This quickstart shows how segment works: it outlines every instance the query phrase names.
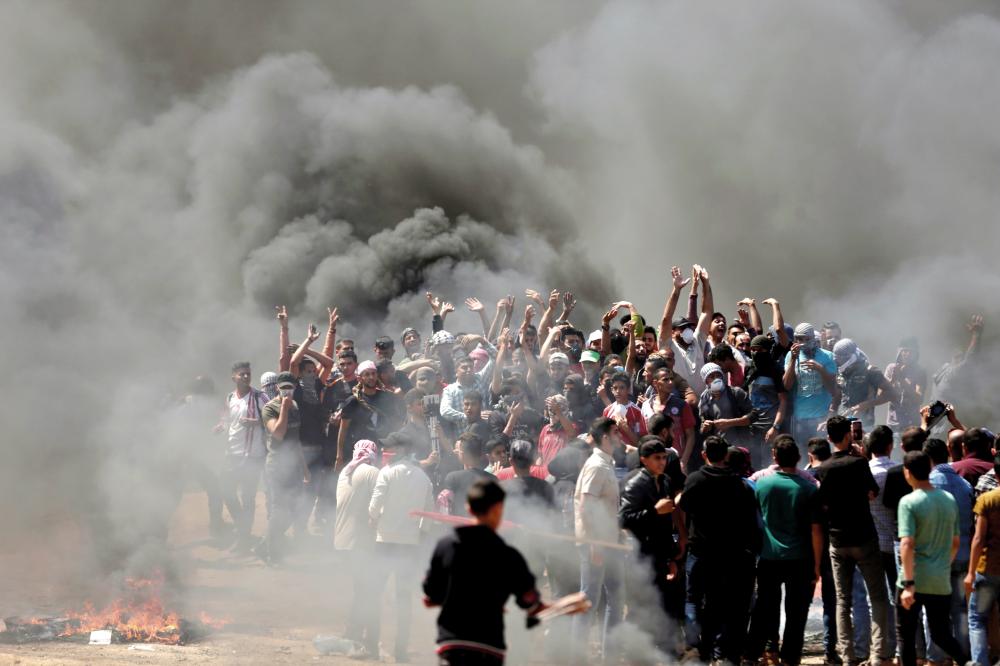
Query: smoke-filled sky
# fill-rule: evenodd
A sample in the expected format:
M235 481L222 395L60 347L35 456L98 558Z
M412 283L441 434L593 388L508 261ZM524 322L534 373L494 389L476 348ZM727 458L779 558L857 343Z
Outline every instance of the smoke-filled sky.
M0 499L45 512L69 498L92 497L95 456L135 455L163 437L156 395L200 373L225 383L232 360L250 358L257 374L272 367L278 354L272 306L285 302L292 313L294 339L338 304L348 332L397 334L405 324L429 328L423 293L429 287L457 304L472 294L491 307L502 294L572 287L590 316L625 297L658 320L673 264L702 263L712 272L719 309L730 314L741 297L779 297L790 321L838 319L881 366L889 361L899 337L919 335L927 365L936 366L963 336L958 318L980 309L996 320L1000 144L1000 12L993 3L923 0L708 2L303 2L7 1L0 10L0 205L0 300L7 350L0 364L8 389ZM476 326L469 312L452 318L457 329ZM120 470L103 485L120 490Z

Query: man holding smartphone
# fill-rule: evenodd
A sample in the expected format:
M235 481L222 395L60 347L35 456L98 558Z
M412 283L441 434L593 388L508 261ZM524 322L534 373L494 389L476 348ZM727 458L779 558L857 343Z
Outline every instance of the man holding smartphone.
M791 432L800 449L801 459L806 459L808 440L816 436L821 425L829 415L835 396L839 398L840 391L836 379L838 369L832 353L822 348L811 323L800 323L794 330L793 344L785 358L784 387L792 396L793 412Z

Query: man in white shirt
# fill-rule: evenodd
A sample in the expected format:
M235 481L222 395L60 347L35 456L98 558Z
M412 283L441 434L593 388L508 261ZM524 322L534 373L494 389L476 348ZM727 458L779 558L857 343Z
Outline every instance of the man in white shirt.
M261 410L270 401L263 392L251 386L251 367L249 362L242 361L234 364L232 370L234 389L226 398L225 410L215 430L219 432L226 431L228 439L224 464L220 479L220 492L227 509L235 522L237 534L236 550L248 552L255 542L251 534L255 513L256 495L267 450L266 445L267 433L261 418Z
M671 349L676 357L674 371L686 380L695 393L700 395L706 386L699 373L700 369L705 363L705 341L712 319L714 300L708 273L703 267L696 265L692 269L692 278L683 278L680 270L677 266L672 267L672 290L666 303L660 325L658 341L661 350ZM703 292L702 311L696 323L685 317L673 319L682 288L693 280L701 283Z
M480 336L481 343L491 358L483 368L475 373L473 359L466 356L455 362L456 381L443 389L441 400L440 411L441 419L450 424L459 432L467 426L463 408L463 401L466 391L478 391L482 397L484 404L488 404L490 383L492 379L496 349Z
M408 661L407 651L409 638L411 605L415 584L418 579L416 567L421 559L418 549L421 535L421 522L410 516L410 511L417 510L432 511L434 506L432 482L413 457L411 443L405 435L397 431L384 439L384 446L396 451L391 464L379 472L369 505L369 515L375 526L376 534L375 553L380 571L379 584L373 595L376 604L381 599L382 587L391 574L395 577L397 623L395 657L397 662ZM377 620L367 639L373 645L379 645Z
M619 488L611 453L623 445L616 422L608 417L596 419L591 428L594 450L585 462L577 480L574 496L575 530L577 538L618 543L620 532L618 520ZM604 591L606 607L601 634L601 653L606 661L613 661L612 651L607 641L608 632L621 621L623 604L621 596L622 562L616 551L593 545L580 545L581 573L581 590L591 600L597 600ZM593 611L573 617L573 644L584 651L578 658L585 660L593 616Z
M364 647L366 656L378 657L378 605L374 603L373 587L378 585L376 577L379 573L371 564L375 541L375 531L369 516L370 502L380 470L374 466L377 455L377 445L372 440L359 440L354 447L352 459L339 474L336 493L337 507L334 537L334 549L348 553L353 591L353 599L347 618L345 637L361 643Z

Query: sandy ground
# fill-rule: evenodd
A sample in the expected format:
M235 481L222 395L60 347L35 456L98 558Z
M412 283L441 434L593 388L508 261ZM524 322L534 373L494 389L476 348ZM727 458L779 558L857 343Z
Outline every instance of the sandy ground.
M180 646L114 644L106 647L73 642L44 642L22 645L0 644L0 664L172 664L181 663L298 664L308 663L341 664L366 663L340 656L319 655L312 642L318 634L339 634L344 630L345 608L350 596L350 573L334 551L330 538L313 536L295 552L281 568L268 568L251 556L236 556L209 539L204 495L200 493L185 494L172 522L169 539L186 581L184 607L228 620L225 626L196 643ZM52 572L66 571L66 556L80 536L67 528L63 546L50 542L23 545L13 552L0 552L0 616L56 616L88 599L84 587ZM437 663L433 650L435 612L422 608L414 598L410 660L418 666ZM392 663L393 627L392 594L386 593L383 614L383 662ZM259 507L255 534L263 533L263 509ZM539 641L539 632L534 631L532 640ZM821 663L815 656L808 662Z

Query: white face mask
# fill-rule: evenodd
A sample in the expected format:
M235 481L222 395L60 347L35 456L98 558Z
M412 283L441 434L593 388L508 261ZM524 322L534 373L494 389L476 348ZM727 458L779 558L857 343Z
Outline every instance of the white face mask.
M291 397L294 393L294 388L282 388L278 390L280 397Z
M712 392L717 393L721 393L725 387L725 382L721 379L716 379L711 382L709 387Z
M693 343L695 339L695 334L693 329L689 328L685 328L682 332L680 336L683 342L689 345Z

